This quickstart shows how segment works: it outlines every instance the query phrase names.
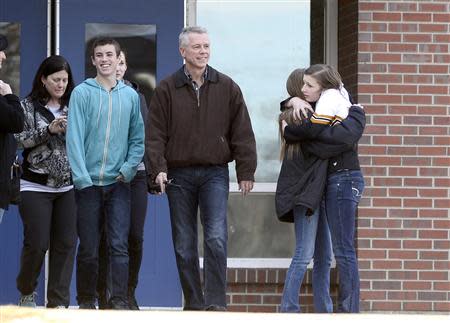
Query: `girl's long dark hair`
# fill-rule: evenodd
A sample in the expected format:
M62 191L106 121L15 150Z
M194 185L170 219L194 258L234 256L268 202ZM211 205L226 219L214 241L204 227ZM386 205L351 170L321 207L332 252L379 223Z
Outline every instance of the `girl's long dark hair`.
M68 105L71 93L75 86L71 69L69 64L65 58L59 55L52 55L44 60L40 65L38 69L34 78L31 92L27 96L33 101L38 101L44 105L52 98L44 86L41 80L42 77L46 78L50 75L57 72L62 71L66 71L68 75L68 81L66 89L63 95L60 99L60 107L62 108Z

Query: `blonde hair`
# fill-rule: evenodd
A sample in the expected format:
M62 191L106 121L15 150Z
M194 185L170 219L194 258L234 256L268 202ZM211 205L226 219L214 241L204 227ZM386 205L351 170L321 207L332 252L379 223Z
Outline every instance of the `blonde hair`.
M281 161L285 158L292 159L294 155L300 150L301 146L299 142L295 143L287 144L283 136L282 125L283 119L289 125L298 125L302 123L302 119L294 119L294 109L291 107L282 111L279 115L278 121L279 127L279 133L281 145L280 153L279 157ZM288 93L291 97L298 97L304 99L303 94L301 90L303 86L303 78L305 70L304 68L297 68L291 72L286 82L286 89Z

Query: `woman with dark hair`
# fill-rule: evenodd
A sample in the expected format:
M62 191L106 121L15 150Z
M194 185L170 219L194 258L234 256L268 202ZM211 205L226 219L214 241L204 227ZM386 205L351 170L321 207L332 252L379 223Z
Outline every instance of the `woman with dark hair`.
M21 294L19 306L36 307L35 290L46 252L49 248L49 271L47 291L47 307L69 307L69 288L73 269L74 255L77 238L75 200L69 163L66 151L66 142L65 138L69 97L75 85L69 64L62 56L54 55L45 59L41 64L35 76L31 92L21 103L25 116L24 131L15 136L19 147L23 149L23 174L21 178L21 199L19 209L24 229L24 237L20 268L17 280L17 287Z

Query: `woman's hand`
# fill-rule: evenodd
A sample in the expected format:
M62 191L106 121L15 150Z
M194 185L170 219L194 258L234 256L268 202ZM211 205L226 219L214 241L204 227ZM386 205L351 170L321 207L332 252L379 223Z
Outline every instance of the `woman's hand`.
M67 117L64 116L64 117L55 118L48 126L48 131L53 135L65 133L66 129L67 121Z
M308 111L312 112L310 113L315 113L311 106L308 102L298 97L293 97L288 101L286 105L293 108L294 110L293 114L294 118L294 120L299 120L303 118L308 118Z

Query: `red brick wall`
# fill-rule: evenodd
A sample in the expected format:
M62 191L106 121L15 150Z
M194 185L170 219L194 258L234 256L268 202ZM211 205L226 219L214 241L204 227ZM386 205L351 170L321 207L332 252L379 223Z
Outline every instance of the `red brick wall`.
M279 312L279 306L281 302L281 296L283 289L287 269L267 269L261 268L257 269L251 268L243 269L228 269L227 276L228 285L227 298L228 310L235 312ZM312 287L311 283L312 279L312 272L308 269L304 282L300 291L301 305L302 312L314 312L313 308ZM337 295L337 275L335 270L332 270L330 280L331 287L330 292L334 303L336 303Z
M450 183L450 88L449 66L450 60L449 46L450 40L450 1L437 1L423 0L419 1L359 1L358 88L358 99L365 107L368 124L359 149L367 186L359 211L358 236L362 296L362 310L367 311L435 311L450 312L450 221L449 217L450 199L449 193Z

